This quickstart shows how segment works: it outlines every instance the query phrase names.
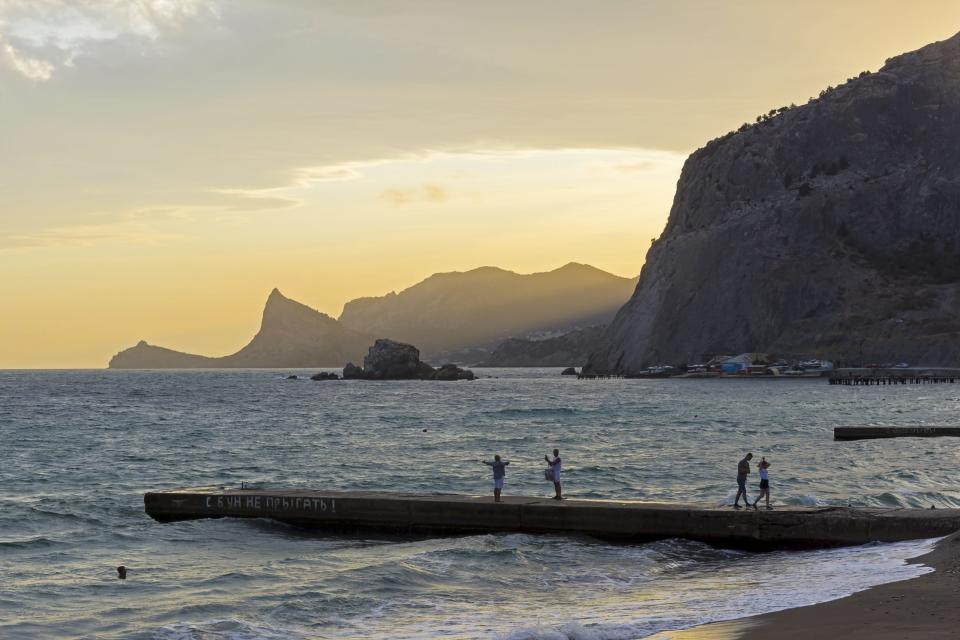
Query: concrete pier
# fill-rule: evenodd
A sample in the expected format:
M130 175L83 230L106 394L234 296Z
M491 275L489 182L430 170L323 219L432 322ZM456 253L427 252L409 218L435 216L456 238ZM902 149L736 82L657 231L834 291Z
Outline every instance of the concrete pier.
M841 507L782 507L773 511L620 501L580 500L555 501L547 498L506 497L502 503L493 502L492 497L368 492L321 492L306 490L200 488L155 491L144 495L146 513L161 522L192 519L229 517L266 518L297 525L341 532L377 531L407 535L451 535L505 532L580 534L624 542L638 542L668 538L686 538L722 547L757 549L825 547L862 544L875 541L889 542L943 536L960 529L960 510L892 509L864 509Z
M908 437L960 437L960 427L942 426L847 426L834 428L834 440L850 440Z
M899 368L861 367L859 368L841 368L833 370L829 376L829 384L845 386L876 386L922 384L933 384L954 383L960 379L960 369L950 368L911 367Z

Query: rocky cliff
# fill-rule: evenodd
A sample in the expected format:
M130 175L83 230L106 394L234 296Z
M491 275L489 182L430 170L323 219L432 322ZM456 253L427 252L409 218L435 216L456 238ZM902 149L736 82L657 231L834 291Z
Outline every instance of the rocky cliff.
M584 329L574 330L555 337L543 339L511 338L500 343L480 366L489 367L557 367L580 366L587 361L589 355L599 344L604 332L603 325Z
M957 364L960 360L960 34L889 60L878 72L861 74L804 105L771 112L759 122L711 142L691 155L685 163L665 231L651 247L634 295L619 312L587 364L587 371L630 373L650 365L699 361L713 354L758 351L787 355L822 356L841 361L907 361L918 364Z
M339 319L344 325L365 333L384 336L418 345L427 359L449 351L493 344L510 336L521 336L530 332L607 323L628 298L637 280L616 276L587 265L571 263L550 272L521 274L493 267L483 267L469 271L436 274L403 291L376 298L363 298L347 303Z
M288 368L341 366L345 361L358 359L365 353L372 338L342 326L338 321L305 305L287 298L275 288L268 298L264 310L260 329L250 343L232 355L216 358L188 354L150 345L142 341L138 345L120 352L111 359L109 368L195 368L218 367L245 368Z

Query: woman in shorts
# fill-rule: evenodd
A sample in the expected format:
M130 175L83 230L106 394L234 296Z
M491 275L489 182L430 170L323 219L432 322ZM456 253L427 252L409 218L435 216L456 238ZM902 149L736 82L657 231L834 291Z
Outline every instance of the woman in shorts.
M771 465L763 456L759 464L760 488L760 494L753 505L754 509L757 509L757 505L761 499L766 498L766 509L771 511L770 500L769 477L768 470Z

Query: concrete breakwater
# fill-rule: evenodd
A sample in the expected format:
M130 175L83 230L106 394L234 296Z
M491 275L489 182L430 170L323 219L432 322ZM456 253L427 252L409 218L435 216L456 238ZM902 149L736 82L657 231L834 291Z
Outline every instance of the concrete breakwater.
M909 437L960 437L960 427L942 426L847 426L834 428L834 440L850 440L873 439Z
M828 384L846 386L875 386L921 384L934 384L955 383L960 377L960 368L925 368L915 367L913 368L843 368L837 369L830 373Z
M726 507L597 500L565 500L561 502L537 497L505 497L503 503L494 503L491 497L373 492L325 492L291 489L233 489L202 487L148 492L144 497L146 513L160 522L220 517L267 518L291 524L340 532L375 531L407 535L451 535L506 532L579 534L626 542L638 542L668 538L686 538L722 547L756 549L825 547L863 544L876 541L889 542L944 536L960 529L960 509L867 509L843 507L783 507L773 511L736 510Z

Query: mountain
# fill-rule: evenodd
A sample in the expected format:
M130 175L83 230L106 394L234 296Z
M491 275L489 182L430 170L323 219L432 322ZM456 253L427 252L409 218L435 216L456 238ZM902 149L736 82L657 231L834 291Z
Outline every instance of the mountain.
M347 303L339 319L342 324L358 331L418 345L425 358L435 358L442 353L474 347L492 347L496 342L512 336L522 336L531 332L575 328L608 323L630 294L637 280L616 276L587 265L571 263L550 272L521 274L493 267L483 267L464 272L438 273L403 291L380 297L362 298Z
M426 358L470 353L470 361L482 360L497 341L512 336L562 331L609 322L633 288L637 280L619 277L586 265L572 263L551 272L522 275L490 266L468 271L436 274L404 291L377 298L363 298L346 303L339 321L286 297L274 288L267 301L260 330L248 345L233 355L215 358L183 353L142 342L113 356L109 368L320 367L340 366L349 361L359 362L375 338L388 338L416 345Z
M579 366L586 362L590 353L597 347L604 332L603 325L570 331L559 336L543 339L509 338L501 342L489 355L480 366L491 367L558 367Z
M764 352L786 356L822 356L843 362L910 362L916 364L957 364L960 356L960 34L890 60L876 73L865 72L804 105L778 109L692 153L684 165L665 232L650 248L637 288L611 324L586 367L587 372L632 373L650 365L697 362L717 353Z
M260 330L250 342L239 351L229 356L214 358L183 353L141 342L115 355L109 363L109 368L175 368L238 367L289 368L342 366L345 362L361 360L373 338L342 326L338 321L305 305L287 298L275 288L269 296L264 309Z

